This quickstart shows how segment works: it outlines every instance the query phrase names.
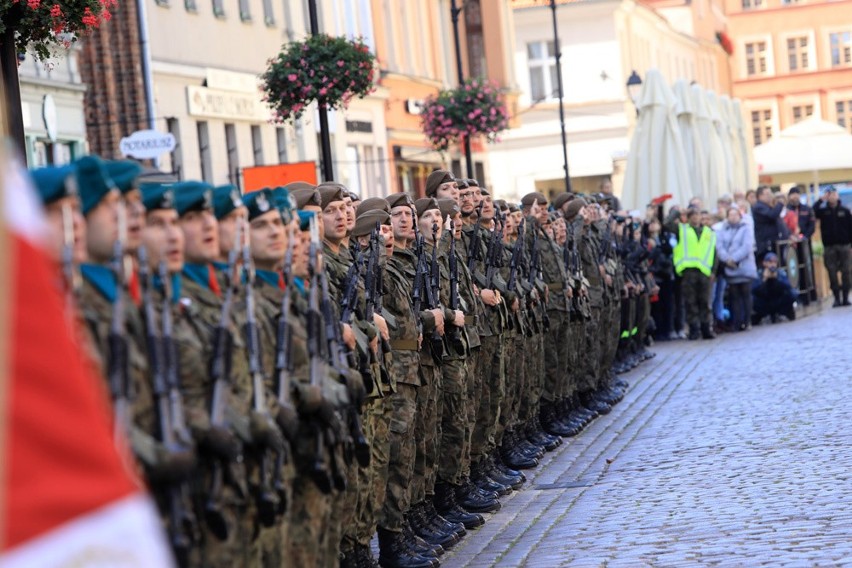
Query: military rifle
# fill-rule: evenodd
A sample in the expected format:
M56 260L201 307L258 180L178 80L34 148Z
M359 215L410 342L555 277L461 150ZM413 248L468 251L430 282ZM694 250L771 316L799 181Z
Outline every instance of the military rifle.
M481 254L481 237L480 228L482 215L481 215L484 204L484 201L481 201L476 210L477 218L476 222L475 222L469 244L468 265L468 269L472 277L475 273L476 263L480 260Z
M125 304L127 293L127 281L125 269L125 261L124 242L127 232L126 212L123 202L118 203L118 237L113 246L113 254L111 266L116 283L116 295L112 305L111 321L108 336L108 356L107 373L115 415L114 436L116 440L128 439L130 432L130 416L129 351L128 340L126 336L126 319Z
M460 296L458 286L459 281L458 262L456 251L455 223L448 215L449 233L449 249L448 256L450 289L449 290L449 308L455 312L460 310ZM448 330L447 336L455 352L459 354L465 353L465 345L462 339L461 329L455 326L450 326Z
M385 252L380 251L381 245L379 238L381 225L378 221L370 236L369 249L369 255L365 275L365 321L373 322L375 312L381 314L381 303L382 289L381 275L382 271L379 260L379 255ZM385 365L385 355L390 352L390 346L387 340L379 332L379 354L377 362L380 370L382 384L390 385L391 380Z
M213 382L213 390L210 414L210 427L221 435L234 441L237 450L235 455L219 455L214 458L212 466L212 482L205 505L204 513L206 521L212 533L221 540L227 540L231 528L220 504L224 480L224 465L232 459L241 459L242 446L232 434L230 421L227 416L232 379L231 374L232 367L233 339L230 328L231 322L231 314L236 289L239 285L239 277L235 274L242 237L243 224L238 222L235 233L235 241L233 247L229 252L225 277L226 289L218 323L213 334L213 349L210 366L210 376Z
M243 239L242 248L242 271L245 276L246 312L246 321L244 333L247 341L247 351L253 394L253 419L260 422L264 432L268 432L270 439L263 442L265 447L260 448L260 482L257 495L258 517L264 526L269 527L275 525L275 519L281 505L279 497L272 480L273 473L271 469L277 461L272 461L272 453L289 453L285 441L280 436L277 426L270 413L267 405L265 379L260 359L260 344L258 324L256 320L255 279L256 275L253 263L248 239Z
M427 267L425 255L420 254L423 258L423 274L421 277L424 283L426 293L427 305L427 309L440 309L440 271L437 259L438 246L437 237L438 227L437 223L433 223L432 230L432 238L433 236L431 257ZM443 356L443 338L436 328L430 335L430 344L432 355L436 362L441 363Z

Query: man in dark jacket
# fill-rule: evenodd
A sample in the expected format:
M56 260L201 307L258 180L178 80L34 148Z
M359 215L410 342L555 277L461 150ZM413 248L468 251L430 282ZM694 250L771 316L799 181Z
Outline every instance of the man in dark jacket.
M833 186L829 186L828 190L816 203L814 207L815 217L819 219L823 243L825 247L824 260L835 301L832 307L849 306L850 274L850 244L852 244L852 214L849 209L841 204L837 191ZM841 276L838 280L838 271Z
M752 287L753 303L753 311L752 320L754 325L758 325L767 315L771 318L773 324L781 314L791 321L795 319L795 303L798 295L791 286L784 270L779 268L778 256L769 251L764 257L762 264L763 268L754 282Z
M784 207L783 203L775 203L773 192L769 186L760 186L757 191L757 200L752 209L752 216L754 221L755 241L757 252L757 262L760 263L767 252L774 252L777 242L787 238L788 232L784 223L780 216Z
M814 213L810 207L802 202L800 186L795 186L788 192L787 201L788 216L792 212L795 216L800 240L796 247L797 261L803 268L800 274L799 281L800 300L807 306L811 299L816 299L816 297L811 298L807 290L813 287L814 278L811 261L812 256L811 239L817 226Z

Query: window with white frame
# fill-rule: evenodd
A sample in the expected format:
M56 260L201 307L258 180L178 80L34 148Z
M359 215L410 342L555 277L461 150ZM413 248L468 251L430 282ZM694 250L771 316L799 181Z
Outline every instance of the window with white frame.
M768 70L767 63L767 44L764 40L745 44L746 71L749 76L766 74Z
M795 71L808 69L809 65L809 41L807 36L792 37L787 39L787 48L789 69L791 72Z
M793 123L798 122L813 115L814 111L814 104L803 104L801 105L796 105L792 106L792 111Z
M555 43L551 41L541 41L527 44L528 64L530 77L531 95L532 102L556 98L558 94L558 80L557 76Z
M751 112L751 118L753 133L754 145L758 145L768 140L772 135L772 109L760 109Z
M832 67L844 66L852 64L852 31L830 33L829 38Z
M764 0L741 0L741 5L743 10L747 10L760 8L764 6Z
M836 101L835 105L836 115L836 123L848 131L852 132L852 99L848 100L844 100Z

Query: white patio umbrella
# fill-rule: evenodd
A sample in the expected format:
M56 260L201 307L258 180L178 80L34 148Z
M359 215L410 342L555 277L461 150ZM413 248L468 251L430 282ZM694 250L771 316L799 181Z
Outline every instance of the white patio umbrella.
M756 187L757 181L756 170L753 149L746 131L744 116L741 101L735 98L732 102L733 117L736 127L736 133L739 140L737 149L741 152L741 159L743 166L742 176L743 175L742 185L734 188L735 191L739 189L743 191Z
M697 126L695 103L693 93L688 83L684 80L678 80L673 85L673 89L676 99L675 111L682 138L688 173L690 182L688 194L701 196L705 201L708 197L708 190L706 184L706 179L703 173L707 170L705 145Z
M718 117L718 112L713 112L708 96L708 91L695 83L692 88L696 112L696 124L700 135L703 141L706 155L705 168L702 174L705 179L705 186L707 190L707 195L705 199L705 205L716 200L720 194L727 192L729 188L726 184L725 159L719 134L713 122L714 116Z
M733 161L728 131L723 109L723 104L720 98L715 92L708 90L707 94L713 125L717 133L722 153L722 164L719 169L722 175L722 186L718 187L715 193L711 193L710 199L714 202L720 195L730 192L733 185L732 175L733 169Z
M726 94L719 98L722 110L724 122L726 127L727 139L727 145L730 151L731 162L730 183L730 189L728 190L732 195L735 190L740 190L744 192L747 188L745 184L746 173L746 166L744 163L744 152L741 146L741 141L738 133L734 107L733 102Z
M781 131L779 135L754 148L754 154L759 174L764 182L772 184L813 182L816 186L821 182L838 182L852 180L852 136L845 129L834 123L823 121L817 117L811 117Z
M689 181L680 130L674 112L676 102L674 94L657 69L647 71L637 103L640 113L632 139L625 177L622 201L627 209L643 209L653 198L667 193L673 195L675 203L685 204L689 197Z

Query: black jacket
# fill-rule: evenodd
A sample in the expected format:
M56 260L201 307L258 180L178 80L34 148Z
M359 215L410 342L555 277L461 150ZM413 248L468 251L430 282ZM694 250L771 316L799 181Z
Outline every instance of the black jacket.
M755 243L758 254L773 249L776 242L787 238L788 234L787 228L780 216L783 206L782 204L778 204L773 207L771 207L762 202L758 201L752 208L752 216L754 221Z
M812 237L815 230L815 221L813 212L809 206L800 204L796 209L798 216L798 224L800 232L805 238L809 239Z
M820 220L821 231L823 244L826 246L842 244L852 244L852 214L849 209L844 206L840 203L835 207L831 207L827 202L821 199L816 202L814 209L815 216Z

